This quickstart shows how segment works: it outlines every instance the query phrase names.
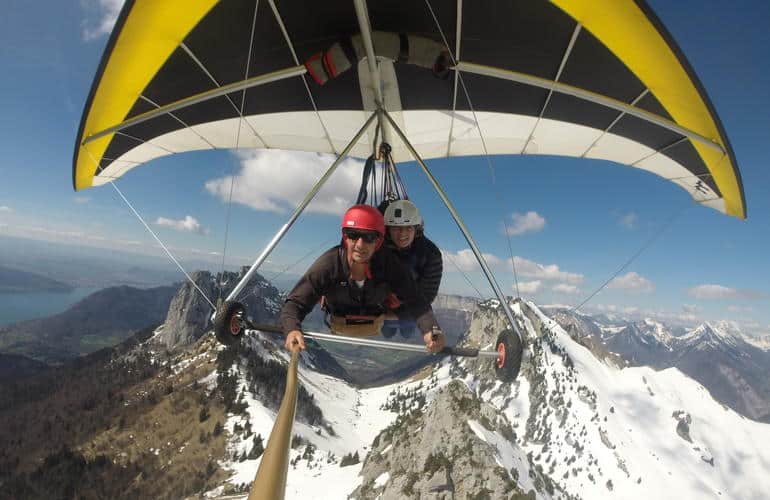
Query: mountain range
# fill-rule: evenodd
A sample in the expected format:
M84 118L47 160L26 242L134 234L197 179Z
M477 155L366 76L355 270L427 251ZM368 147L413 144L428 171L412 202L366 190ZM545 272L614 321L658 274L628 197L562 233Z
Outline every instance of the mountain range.
M551 310L552 317L564 327L573 337L584 343L590 340L601 345L596 351L605 350L618 355L630 366L649 366L659 370L674 367L708 388L714 398L738 412L757 421L770 422L770 345L744 334L731 322L703 323L689 330L673 329L662 323L649 319L641 321L627 322L615 320L610 323L606 318L595 318L562 310Z
M33 291L41 291L64 292L71 291L72 287L65 283L30 272L4 266L0 266L0 294L7 293L23 293Z
M745 418L714 398L714 392L675 367L631 366L660 354L678 362L712 359L712 372L724 373L725 359L746 360L747 346L761 350L721 324L673 334L670 329L650 321L625 324L543 309L530 302L512 302L516 322L526 339L526 356L519 379L509 384L496 380L493 360L424 356L424 363L398 380L375 386L356 384L347 369L355 357L344 357L315 342L301 355L299 378L301 386L285 498L506 498L581 499L672 498L763 498L770 489L770 426ZM51 497L65 491L84 498L124 497L177 498L204 494L209 498L244 498L260 462L283 391L288 356L278 336L253 331L229 348L216 344L194 287L185 284L175 295L160 327L146 330L114 348L102 350L37 375L0 384L0 498ZM467 303L467 326L457 339L462 346L492 349L497 334L509 326L498 301ZM274 321L282 294L259 276L245 293L249 311L265 322ZM196 272L195 283L214 298L228 277ZM389 354L371 350L360 362L378 358L381 371ZM758 356L756 370L768 366Z
M25 321L0 327L0 353L21 355L49 364L60 364L91 352L118 344L143 328L161 323L166 316L171 301L178 289L178 285L144 289L122 286L103 289L83 299L65 312L46 318Z

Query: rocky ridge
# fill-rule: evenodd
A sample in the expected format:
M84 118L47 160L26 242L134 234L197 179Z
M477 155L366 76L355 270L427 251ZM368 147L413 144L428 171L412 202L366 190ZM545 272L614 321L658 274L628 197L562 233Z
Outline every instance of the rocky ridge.
M649 366L656 369L677 368L709 389L714 398L750 418L770 424L770 352L764 345L745 336L733 325L727 322L710 323L706 322L691 330L678 334L674 330L659 322L647 319L642 321L620 323L616 321L610 326L603 325L601 319L562 310L551 311L551 315L577 342L590 347L596 356L602 358L602 352L617 359L617 366Z
M187 281L182 286L172 300L165 319L163 332L159 339L168 349L176 349L189 345L198 339L212 327L210 320L212 312L211 307L193 284ZM249 317L256 323L275 323L282 301L279 291L260 275L256 274L239 295L237 300L245 305ZM225 272L214 275L208 271L197 271L191 274L192 281L213 301L220 297L224 300L248 269L244 267L239 273Z

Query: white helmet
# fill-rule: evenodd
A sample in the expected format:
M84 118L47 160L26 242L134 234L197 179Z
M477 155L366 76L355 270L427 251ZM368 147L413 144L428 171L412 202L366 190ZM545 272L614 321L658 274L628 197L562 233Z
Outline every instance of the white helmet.
M384 216L386 226L418 226L422 225L423 221L419 211L415 204L408 200L399 199L392 202L387 206Z

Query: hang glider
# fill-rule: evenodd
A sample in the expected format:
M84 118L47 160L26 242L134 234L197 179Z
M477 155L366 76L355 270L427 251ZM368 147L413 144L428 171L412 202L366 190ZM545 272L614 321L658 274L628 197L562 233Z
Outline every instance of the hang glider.
M393 0L368 3L363 0L304 1L300 0L127 0L110 38L92 86L78 132L73 161L73 186L78 190L111 182L138 166L165 155L208 149L261 148L333 153L337 157L224 302L225 313L215 319L217 338L232 343L248 326L242 306L232 301L346 155L367 158L385 144L393 161L417 161L455 219L488 278L512 327L492 351L452 349L453 355L494 356L498 373L515 378L519 371L523 339L505 297L464 224L422 159L495 154L538 154L600 159L647 170L684 188L696 202L737 218L746 218L745 196L734 154L716 112L688 62L656 16L642 0L569 0L537 1ZM249 498L284 498L289 445L296 404L297 351L291 357L284 399Z
M683 187L695 201L738 218L746 218L746 202L735 156L714 108L685 57L650 8L640 0L475 1L449 0L372 2L369 6L360 1L241 0L184 2L179 0L128 1L122 10L96 75L79 129L73 164L73 183L76 190L104 184L153 159L170 154L217 148L258 148L312 151L339 154L372 112L381 109L389 113L423 159L489 154L539 154L602 159L646 170ZM376 131L366 130L347 153L363 159L370 155ZM392 155L397 162L413 160L408 148L394 141ZM354 3L363 4L370 30L362 30ZM367 44L371 44L377 65L366 54Z

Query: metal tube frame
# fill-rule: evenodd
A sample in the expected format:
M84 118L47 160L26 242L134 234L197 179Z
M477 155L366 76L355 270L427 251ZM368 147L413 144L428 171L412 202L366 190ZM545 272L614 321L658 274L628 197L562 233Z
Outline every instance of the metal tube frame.
M378 61L374 50L371 27L365 0L354 0L354 3L363 44L366 54L368 67L376 98L376 105L381 110L384 106L384 97L382 89L382 82L378 65ZM378 122L380 126L380 132L383 142L390 143L390 133L386 126L386 122L383 116L378 111Z
M82 147L93 141L109 134L114 133L164 114L169 113L234 92L305 74L307 70L303 65L299 65L260 75L210 90L169 104L141 114L117 124L104 129L88 136L81 142Z
M647 122L661 127L696 141L703 145L726 155L725 147L715 141L666 119L645 110L612 98L567 84L501 68L494 67L463 61L458 61L454 69L460 72L476 74L516 82L541 88L576 97L580 99L602 105L633 116Z
M417 352L425 354L426 350L425 346L397 342L385 341L356 337L348 337L339 335L316 332L303 332L304 337L314 339L336 343L341 343L350 345L354 345L403 351ZM497 350L480 350L475 354L480 357L489 357L498 358L500 354Z
M242 278L225 300L229 301L233 300L253 276L259 267L267 257L312 200L321 188L331 176L339 165L347 156L350 151L370 126L377 114L373 113L362 127L324 174L311 189L304 199L296 208L286 223L282 226L255 261L247 273Z
M497 283L482 254L455 208L438 182L420 156L390 115L386 110L380 110L382 112L413 157L418 163L449 211L452 217L468 243L501 304L510 323L523 345L524 339L515 321L505 296Z

